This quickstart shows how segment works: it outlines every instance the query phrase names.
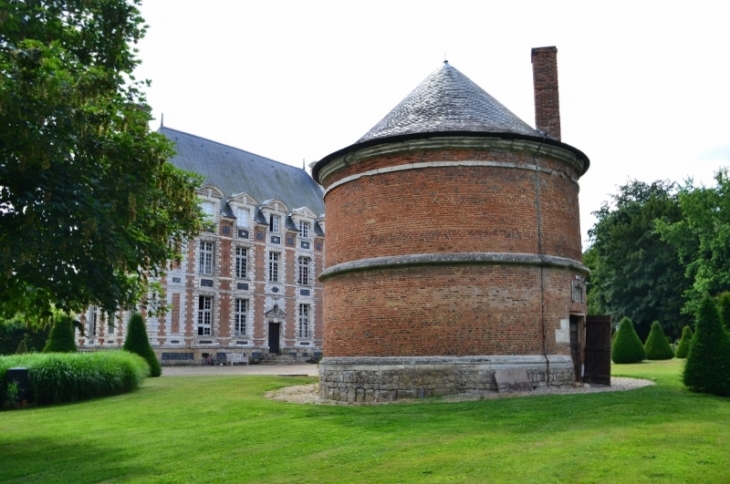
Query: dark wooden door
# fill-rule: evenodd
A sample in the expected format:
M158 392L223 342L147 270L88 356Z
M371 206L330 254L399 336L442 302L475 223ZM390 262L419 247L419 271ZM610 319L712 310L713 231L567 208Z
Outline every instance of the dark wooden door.
M611 361L611 316L586 316L586 323L585 369L583 380L588 383L593 383L605 385L610 385Z
M269 352L278 354L280 351L280 323L271 323L270 321L269 326L268 340L269 346Z

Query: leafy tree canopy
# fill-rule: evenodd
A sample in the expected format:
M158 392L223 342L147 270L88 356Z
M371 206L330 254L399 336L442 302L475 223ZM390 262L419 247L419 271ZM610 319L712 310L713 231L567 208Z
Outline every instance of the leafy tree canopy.
M78 311L93 303L109 312L133 304L149 291L146 275L157 275L185 239L197 233L202 225L194 191L200 180L194 175L180 171L167 162L172 153L172 144L162 136L149 131L150 112L141 89L147 84L136 81L131 73L139 62L133 45L145 34L145 26L137 8L141 0L0 0L0 205L0 314L11 315L18 312L47 321L53 304L65 311Z
M690 282L685 276L685 269L679 260L675 246L662 239L655 229L656 220L672 223L679 221L682 215L677 198L677 188L675 184L667 181L659 181L649 184L637 180L620 187L618 192L596 212L597 222L589 232L591 246L586 252L584 261L592 271L589 282L589 309L591 313L610 314L617 318L626 316L635 322L638 334L644 340L648 334L652 321L659 320L668 334L679 336L680 329L689 322L689 317L680 312L683 303L682 296L685 290L690 287Z
M690 181L680 189L678 198L681 217L676 220L657 220L657 231L663 240L672 245L677 251L680 259L692 284L685 292L686 305L684 309L687 314L695 314L706 295L718 295L730 289L730 180L727 169L721 169L715 176L716 185L712 187L695 187Z

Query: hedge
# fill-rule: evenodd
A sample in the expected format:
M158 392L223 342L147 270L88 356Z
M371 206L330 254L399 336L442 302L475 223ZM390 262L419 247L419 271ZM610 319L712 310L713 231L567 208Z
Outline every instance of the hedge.
M676 351L676 358L686 359L688 355L691 343L693 336L692 330L689 326L685 326L682 331L682 334L678 345Z
M692 391L730 397L730 337L722 326L720 314L713 299L706 297L702 302L697 317L696 328L683 374L683 383Z
M0 357L0 403L7 401L7 390L6 373L9 368L18 367L28 368L31 390L30 403L41 405L76 401L125 393L136 389L149 373L149 366L143 358L127 352L110 350L91 353L38 353Z
M146 326L143 318L140 313L133 313L130 317L127 329L127 336L123 348L126 351L134 353L144 358L150 366L150 376L155 377L159 377L162 372L161 366L149 342Z
M646 352L644 347L636 332L632 321L625 316L620 322L612 344L612 350L611 354L613 362L618 364L627 363L635 363L643 361L646 357Z
M77 347L75 341L74 329L73 324L73 319L67 315L61 315L56 318L47 343L43 350L44 353L66 352L77 352Z
M650 332L645 343L646 358L649 360L668 360L674 358L674 353L665 335L662 327L658 321L653 321Z

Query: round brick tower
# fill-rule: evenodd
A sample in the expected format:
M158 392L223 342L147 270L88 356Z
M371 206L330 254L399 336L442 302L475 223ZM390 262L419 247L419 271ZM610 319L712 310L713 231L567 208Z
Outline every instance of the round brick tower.
M324 358L320 363L320 391L324 398L348 401L379 401L467 392L479 392L573 383L580 375L583 318L585 314L584 281L587 269L582 265L577 180L588 169L589 159L580 151L560 141L555 48L533 49L533 63L538 130L534 130L447 62L427 78L359 141L320 160L313 168L313 177L324 186L327 223L326 269L321 276L324 286Z

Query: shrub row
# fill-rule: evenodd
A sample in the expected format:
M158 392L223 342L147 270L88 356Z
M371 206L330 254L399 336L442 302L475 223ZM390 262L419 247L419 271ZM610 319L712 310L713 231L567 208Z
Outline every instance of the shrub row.
M6 373L9 368L18 367L28 368L31 390L30 402L37 404L49 404L82 400L125 393L136 389L149 374L149 366L145 360L137 355L124 351L104 351L93 353L49 353L16 355L0 357L0 403L7 401L7 390Z

